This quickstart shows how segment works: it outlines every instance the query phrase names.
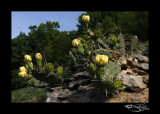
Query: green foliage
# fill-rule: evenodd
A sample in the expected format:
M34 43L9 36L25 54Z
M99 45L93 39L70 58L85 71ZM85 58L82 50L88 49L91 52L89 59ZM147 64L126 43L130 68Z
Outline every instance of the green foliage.
M14 103L37 103L44 102L46 94L46 92L47 92L45 88L37 88L31 87L28 87L24 88L12 91L11 94L11 102Z
M45 66L45 70L49 73L53 71L54 65L51 63L47 63Z

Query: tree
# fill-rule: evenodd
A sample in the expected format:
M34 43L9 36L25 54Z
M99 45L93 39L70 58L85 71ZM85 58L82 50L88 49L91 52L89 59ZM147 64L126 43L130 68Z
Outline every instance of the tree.
M87 13L86 11L86 15L90 15L91 19L90 20L89 27L92 28L92 32L93 31L97 29L102 29L102 33L109 33L110 29L111 28L115 26L115 25L119 25L120 26L123 33L133 34L138 36L139 39L143 41L147 41L149 37L148 33L149 27L148 19L149 15L149 13L144 11L138 12L119 11L115 12L111 11L102 11L104 12L96 11L97 12L92 11L88 11ZM77 25L78 29L77 33L82 34L85 30L85 24L81 21L82 17L83 14L79 16L79 21L78 19L79 24Z

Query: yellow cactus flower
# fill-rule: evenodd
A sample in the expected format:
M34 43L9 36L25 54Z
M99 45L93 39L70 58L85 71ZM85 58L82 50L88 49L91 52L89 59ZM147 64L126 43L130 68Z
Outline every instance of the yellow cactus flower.
M35 58L38 59L42 59L42 57L41 53L36 53Z
M83 15L82 17L82 21L87 22L87 24L90 20L90 16L88 15Z
M72 45L76 47L79 46L81 41L79 39L75 39L72 41Z
M95 56L95 61L98 66L105 66L108 62L108 56L104 55L101 55L97 54L96 58Z
M27 69L23 66L19 68L20 72L25 71L26 73Z
M98 53L97 56L96 55L95 60L96 64L99 64L100 59L100 55Z
M26 62L31 62L32 60L31 56L29 55L25 55L24 57Z
M18 73L19 76L24 78L27 77L27 73L24 71Z

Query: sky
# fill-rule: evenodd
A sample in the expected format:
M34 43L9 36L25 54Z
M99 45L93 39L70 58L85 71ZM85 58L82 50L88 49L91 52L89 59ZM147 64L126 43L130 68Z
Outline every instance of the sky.
M29 31L30 32L29 28L27 28L31 25L34 25L39 26L41 22L42 23L46 23L46 21L51 21L51 22L55 21L56 22L58 21L60 25L60 29L59 27L58 30L63 31L69 31L76 30L78 29L76 25L78 24L78 17L83 13L85 13L85 11L12 11L11 14L11 37L12 39L18 36L20 32L24 32L27 36Z

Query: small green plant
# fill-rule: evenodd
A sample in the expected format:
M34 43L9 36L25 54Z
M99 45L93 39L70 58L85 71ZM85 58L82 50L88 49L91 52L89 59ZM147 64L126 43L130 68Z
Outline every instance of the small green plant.
M61 66L60 65L57 69L57 73L56 73L59 78L63 73L63 67Z
M54 65L52 63L48 63L45 65L45 69L47 72L48 73L52 72L54 68Z
M119 91L122 91L126 88L124 87L126 86L122 85L122 80L120 79L116 79L113 84L114 84L114 88Z

